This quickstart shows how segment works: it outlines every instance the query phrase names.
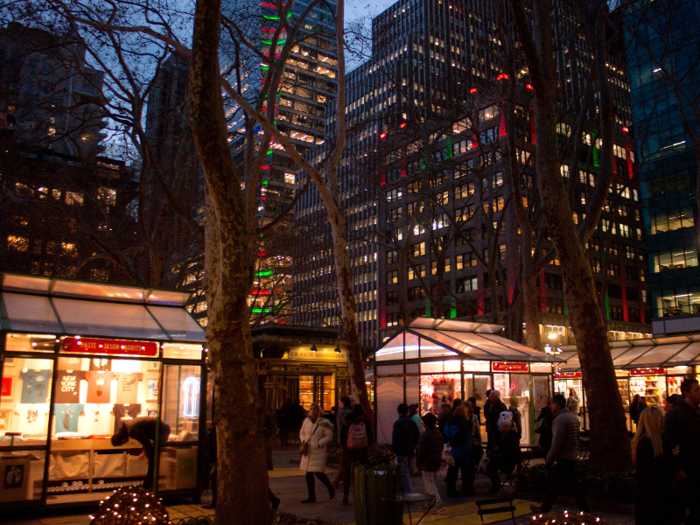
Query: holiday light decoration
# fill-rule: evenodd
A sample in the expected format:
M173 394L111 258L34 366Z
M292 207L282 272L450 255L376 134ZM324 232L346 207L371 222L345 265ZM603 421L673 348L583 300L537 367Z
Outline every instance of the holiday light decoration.
M102 501L98 510L91 520L91 525L172 525L168 513L161 500L157 498L148 490L139 487L137 488L123 488L118 490L109 497Z
M578 513L569 513L566 509L562 512L558 513L551 513L534 515L530 524L543 525L608 525L604 518L597 517L591 514L582 512Z

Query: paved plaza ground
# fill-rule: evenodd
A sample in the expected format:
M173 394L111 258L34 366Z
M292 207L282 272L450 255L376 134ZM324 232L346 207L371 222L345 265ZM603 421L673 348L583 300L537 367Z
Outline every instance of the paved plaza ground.
M301 500L306 499L306 487L303 474L298 468L299 457L295 445L275 450L273 454L274 469L270 474L270 487L281 500L280 511L290 513L301 517L319 519L338 524L354 524L354 506L342 506L342 485L334 500L329 500L326 490L317 482L317 504L301 504ZM444 514L427 516L422 523L441 525L477 525L482 522L476 512L475 500L491 497L486 494L490 483L485 476L479 475L477 495L469 498L448 499L446 495L446 485L440 481L438 485L446 510ZM14 519L10 523L21 525L86 525L90 523L90 518L86 513L67 515L54 515L29 519ZM213 515L215 511L204 509L198 504L176 503L168 507L171 520L177 520L182 518ZM604 517L609 525L634 525L634 518L633 514L605 511L600 511L592 501L592 506L595 514ZM517 524L523 524L533 521L529 506L535 502L522 499L515 499ZM496 515L487 518L486 523L502 525L511 522L508 515ZM575 510L573 503L562 499L556 508L560 510L567 509ZM414 489L418 491L422 489L422 478L418 476L413 478ZM414 524L423 513L415 513L411 516ZM328 469L329 476L334 476L335 469ZM439 479L444 479L444 466L443 471L438 474Z

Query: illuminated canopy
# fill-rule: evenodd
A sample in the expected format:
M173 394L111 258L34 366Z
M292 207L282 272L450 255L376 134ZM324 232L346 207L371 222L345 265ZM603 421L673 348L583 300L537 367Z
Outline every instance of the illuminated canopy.
M425 318L418 318L411 323L408 328L398 333L375 353L375 361L395 361L407 359L442 357L449 357L485 361L512 362L542 362L561 363L560 359L497 335L504 326L492 324Z
M660 338L623 340L610 342L611 352L615 369L624 370L651 368L667 368L700 364L700 334L695 335L679 336ZM562 372L573 372L580 371L580 365L578 353L574 345L561 346L562 353L557 356L566 363L558 370Z

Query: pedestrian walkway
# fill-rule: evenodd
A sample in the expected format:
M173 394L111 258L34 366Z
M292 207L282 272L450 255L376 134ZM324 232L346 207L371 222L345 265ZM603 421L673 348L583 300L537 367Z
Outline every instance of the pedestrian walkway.
M269 472L271 489L281 500L280 511L309 519L319 519L331 523L347 525L355 524L351 490L351 505L342 506L342 484L333 500L329 499L326 489L317 481L316 486L317 504L301 504L307 495L303 472L298 468L299 458L297 446L288 446L274 451L273 456L274 471ZM478 476L477 496L466 498L447 498L445 483L438 483L438 488L446 510L442 514L426 516L422 523L441 525L480 525L481 521L476 512L476 500L489 498L487 491L490 483L484 475ZM13 521L18 525L89 525L90 515L82 513L77 515L51 516L40 518ZM171 521L191 517L212 516L215 512L194 504L181 503L168 506ZM533 521L529 506L535 502L523 499L515 499L517 521L519 525ZM634 515L606 512L595 513L606 519L609 525L634 525ZM485 517L485 523L496 525L512 524L509 514L489 516ZM422 479L418 475L412 479L415 491L422 489ZM575 510L575 506L560 504L554 511L566 509ZM336 470L328 468L326 471L331 479L335 476ZM419 519L422 513L416 512L411 516L414 523ZM444 479L445 469L438 473L438 479ZM204 497L202 502L207 503L208 498Z

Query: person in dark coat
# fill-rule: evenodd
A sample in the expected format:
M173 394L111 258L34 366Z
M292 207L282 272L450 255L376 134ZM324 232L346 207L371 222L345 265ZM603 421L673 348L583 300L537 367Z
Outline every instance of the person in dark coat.
M485 407L486 428L488 437L487 450L490 450L499 444L501 436L500 430L498 428L498 422L501 412L507 411L507 408L501 400L499 391L495 390L491 390L489 397L489 401L488 408Z
M420 437L417 448L417 467L422 473L424 488L424 493L432 495L435 499L435 509L432 513L438 513L444 511L441 499L436 485L437 473L441 465L443 446L443 435L436 426L437 418L431 412L422 417L425 430Z
M343 505L349 505L349 493L352 480L353 468L354 463L363 464L367 462L369 448L374 442L374 435L372 430L372 426L361 404L354 405L350 413L344 418L340 431L340 439L343 452L342 459L342 466L344 490ZM366 443L356 443L355 434L354 432L349 444L349 434L351 429L354 429L354 425L364 425L364 431L366 439ZM360 435L362 429L359 428Z
M630 419L634 424L634 429L636 429L638 424L639 418L639 413L638 408L639 404L640 396L639 394L635 394L631 403L630 404L629 409Z
M495 446L490 453L490 458L487 469L487 475L492 483L489 494L495 494L500 491L502 486L498 475L499 471L509 475L520 462L521 455L520 448L520 437L513 421L505 420L501 422L499 430L502 435L499 445Z
M665 418L664 449L666 456L669 460L672 480L677 486L677 493L680 499L678 506L682 509L689 509L690 513L686 518L685 524L695 524L700 523L700 499L698 495L700 491L700 416L697 410L700 403L700 385L696 378L687 378L681 384L681 392L683 400L676 402Z
M646 408L640 415L636 433L632 445L633 460L637 463L637 495L635 513L635 525L658 525L670 522L668 505L671 494L669 488L671 484L667 460L663 453L663 437L662 433L664 421L661 411L656 408Z
M111 441L112 445L116 447L124 445L131 439L138 441L143 446L143 451L142 456L145 455L148 461L148 469L146 477L143 483L143 488L150 490L153 486L155 449L154 445L157 437L161 445L167 442L170 434L170 427L165 422L161 421L159 427L158 420L154 417L140 417L126 422L122 423L120 430L112 436Z
M471 447L472 443L471 426L467 409L464 405L460 405L455 410L453 416L444 428L445 434L449 441L451 448L451 454L454 461L454 465L449 465L445 481L448 489L448 497L457 497L456 483L458 475L461 469L463 493L467 494L470 488L468 485L469 475L468 468L471 457Z
M555 416L550 405L552 401L548 399L546 406L542 408L538 417L535 432L539 434L539 444L543 449L546 455L550 450L552 443L552 426Z
M403 475L404 492L409 493L413 491L409 466L410 458L414 457L415 453L415 449L420 437L417 426L408 416L408 404L402 403L396 408L400 418L394 423L392 431L392 443L391 447L392 451L395 455L396 464L401 467Z
M478 406L477 401L475 397L471 397L467 400L472 404L473 411L473 415L474 413L477 417L479 422L479 425L481 425L481 407Z

